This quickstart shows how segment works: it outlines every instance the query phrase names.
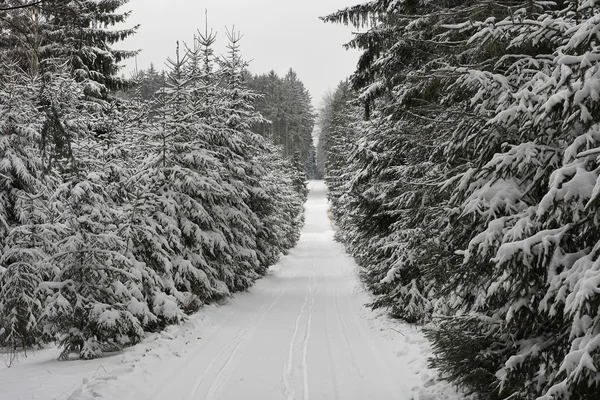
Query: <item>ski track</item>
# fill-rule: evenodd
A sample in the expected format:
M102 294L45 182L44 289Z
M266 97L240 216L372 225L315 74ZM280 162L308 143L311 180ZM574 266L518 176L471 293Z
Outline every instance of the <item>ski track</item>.
M216 378L210 386L207 395L203 398L206 400L213 400L225 381L227 376L228 370L238 352L239 348L243 345L247 336L252 332L254 332L280 298L284 295L287 289L283 289L279 295L261 316L259 320L247 331L244 334L240 340L236 343L234 348L230 355L227 358L217 374ZM193 393L196 394L197 386Z
M260 318L250 328L245 330L242 334L238 334L232 343L228 348L234 347L233 348L218 371L216 376L209 388L208 392L204 398L206 400L213 400L225 381L228 373L228 369L233 362L241 346L244 344L247 337L254 332L280 298L284 295L287 289L283 289L276 298L262 314ZM198 389L207 374L212 368L221 355L227 351L227 346L215 357L206 370L196 382L192 391L188 397L188 400L192 400L197 394ZM240 329L238 333L242 330Z
M314 305L315 301L316 294L318 290L318 285L316 285L316 280L314 272L313 273L312 278L315 283L315 287L312 294L311 301L308 311L308 318L306 328L306 332L302 348L302 364L303 378L304 400L309 400L309 390L308 373L309 365L307 360L308 354L308 347L310 339Z
M170 381L165 381L160 396L152 396L151 400L161 400L167 392L181 392L187 385L186 400L227 400L240 398L266 400L315 400L326 399L363 400L369 396L378 400L402 400L411 398L405 385L397 384L397 374L403 371L395 355L359 315L365 299L356 288L355 264L344 253L343 247L333 241L333 231L327 215L328 206L323 183L312 183L311 192L306 206L307 218L298 246L289 253L267 278L263 279L247 294L237 296L226 306L235 308L227 323L219 328L218 323L209 344L198 343L199 349L180 366L182 373ZM259 310L250 317L245 316L251 306ZM223 337L218 336L221 328Z
M357 373L359 377L363 377L362 373L356 362L356 358L350 344L346 330L346 325L343 320L341 316L342 315L340 309L338 292L336 288L336 293L334 297L335 301L336 312L335 313L339 323L339 327L341 328L342 339L345 347L350 355L350 360L354 369Z
M300 321L304 313L304 311L309 300L310 290L310 280L309 280L305 298L304 302L297 315L295 321L294 331L290 341L288 353L287 364L284 368L283 383L284 381L284 395L287 400L294 400L294 393L293 389L290 384L292 378L293 360L293 353L297 338L299 330L300 325Z
M339 394L340 390L340 386L339 379L336 372L335 363L335 359L332 350L332 346L328 344L327 346L327 351L329 363L329 371L331 375L334 390L334 397L336 400L340 399ZM325 330L327 340L330 344L334 339L334 337L331 330L326 323Z
M0 370L0 387L9 389L9 398L0 393L0 400L34 399L39 400L89 400L101 398L105 400L353 400L458 400L456 395L422 395L424 385L434 387L433 373L426 368L426 340L409 326L405 326L405 336L396 335L397 329L371 319L364 305L371 299L360 287L356 275L356 266L341 244L335 242L333 229L327 214L328 208L324 183L313 180L306 206L306 221L298 245L246 293L239 293L226 304L207 306L183 325L170 327L163 332L151 334L141 343L115 356L89 362L57 363L31 360L16 369ZM58 379L61 389L47 390ZM22 382L22 376L36 376Z

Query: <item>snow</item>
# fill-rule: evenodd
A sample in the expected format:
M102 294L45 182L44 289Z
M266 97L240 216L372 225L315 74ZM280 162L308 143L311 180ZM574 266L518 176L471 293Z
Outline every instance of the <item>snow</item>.
M328 206L323 182L310 182L311 191L306 207L306 222L299 244L248 292L237 295L226 304L206 306L182 325L172 326L160 333L150 334L139 344L114 355L95 360L58 362L59 349L50 348L30 354L11 367L0 365L0 399L71 400L101 399L148 400L171 399L261 399L299 399L455 400L463 398L448 384L438 380L437 373L427 368L427 358L432 350L418 327L391 320L382 311L374 312L363 305L371 300L357 280L355 263L345 253L343 246L333 240L334 234L327 214Z
M97 323L101 326L108 327L108 328L116 326L118 322L121 318L121 314L118 310L110 309L106 309L107 306L99 304L94 306L92 314L94 315L99 314Z

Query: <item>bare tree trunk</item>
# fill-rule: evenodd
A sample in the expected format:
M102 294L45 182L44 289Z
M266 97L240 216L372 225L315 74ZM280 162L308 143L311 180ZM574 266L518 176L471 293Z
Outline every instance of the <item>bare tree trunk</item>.
M530 19L533 19L534 2L534 0L530 0L529 2L530 8L529 13L530 15L529 14Z
M32 67L31 65L33 75L37 75L39 71L39 47L40 43L39 38L39 9L36 5L33 8L34 38L34 46L32 50Z

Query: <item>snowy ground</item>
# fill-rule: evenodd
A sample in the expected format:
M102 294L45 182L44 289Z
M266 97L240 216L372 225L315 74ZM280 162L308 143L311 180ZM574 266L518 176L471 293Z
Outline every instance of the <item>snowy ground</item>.
M59 351L53 348L35 352L10 368L0 364L0 400L90 399L141 400L234 400L238 399L277 400L339 399L344 400L456 400L462 398L447 384L436 379L435 372L426 368L426 359L431 349L418 328L390 320L381 313L374 313L363 306L370 299L357 282L354 263L344 252L343 246L333 241L333 232L327 214L325 187L322 182L311 182L311 192L306 207L306 223L299 245L248 292L238 295L225 305L206 307L183 325L171 327L161 334L152 334L142 343L119 354L98 360L62 362L55 361Z

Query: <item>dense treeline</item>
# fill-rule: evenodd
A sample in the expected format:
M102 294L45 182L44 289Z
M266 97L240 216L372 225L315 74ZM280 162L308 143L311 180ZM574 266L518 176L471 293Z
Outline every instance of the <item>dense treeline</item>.
M318 174L316 170L316 150L313 143L312 135L315 122L315 115L310 94L294 70L290 69L282 79L274 71L260 75L247 74L248 87L262 95L255 104L256 110L262 114L267 121L259 123L254 126L254 131L269 139L283 148L285 157L297 157L304 167L305 172L309 178L316 178Z
M148 69L134 72L131 80L134 82L134 85L116 94L130 100L137 97L144 101L149 101L153 99L161 89L166 88L166 75L165 71L158 71L152 62L148 68Z
M600 391L600 274L599 270L600 224L598 210L600 141L598 27L600 10L594 1L454 1L376 0L328 15L324 20L363 28L347 46L363 51L349 85L342 83L321 115L321 142L333 210L342 237L359 263L366 284L376 295L373 306L389 308L392 314L411 322L429 322L428 335L435 351L431 362L446 378L483 399L595 399Z
M244 85L259 95L251 101L253 108L265 118L252 124L252 131L262 136L282 149L284 157L295 159L301 165L304 172L309 178L321 177L316 166L316 150L313 143L312 135L315 124L315 115L310 94L293 69L289 69L284 78L280 78L274 71L260 75L254 75L245 69L243 76ZM152 98L165 84L164 72L158 72L152 63L147 70L142 70L135 74L134 79L138 83L136 93L131 89L124 91L121 95L127 98L131 98L137 93L145 100Z
M144 78L162 82L154 93L148 93L141 84L130 100L115 96L115 91L130 87L133 83L116 77L118 62L134 53L113 50L111 46L136 30L106 30L113 24L126 21L127 15L117 11L127 0L70 0L0 11L0 337L0 346L13 352L54 340L63 348L61 359L76 356L89 359L140 341L146 331L154 331L181 320L204 304L248 288L298 240L306 191L305 174L276 146L253 132L251 128L265 119L251 106L259 96L244 85L243 75L246 65L239 52L240 34L227 31L228 52L223 58L213 55L214 33L199 34L188 48L177 47L164 75L152 74ZM2 3L13 7L28 3L17 0Z

